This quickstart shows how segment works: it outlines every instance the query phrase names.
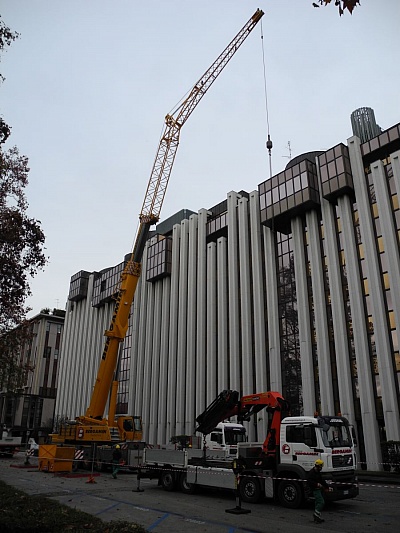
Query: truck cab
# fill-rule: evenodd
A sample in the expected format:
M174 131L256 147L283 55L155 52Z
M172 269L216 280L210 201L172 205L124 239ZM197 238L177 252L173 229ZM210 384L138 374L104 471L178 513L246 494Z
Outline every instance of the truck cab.
M323 475L327 482L331 484L333 491L325 495L328 500L336 500L345 497L354 497L359 493L355 475L356 461L356 456L351 432L351 428L347 419L339 416L321 416L315 417L301 416L284 418L281 423L280 438L280 448L277 455L278 463L277 470L280 477L290 476L304 479L304 473L309 471L314 465L316 458L324 461Z
M226 422L220 422L205 438L206 444L206 448L212 450L222 450L226 451L226 454L230 456L235 456L237 452L237 444L240 442L247 442L246 428L242 424Z
M322 459L325 465L324 472L338 470L355 470L356 459L350 428L348 421L343 417L326 416L322 417L288 417L283 419L281 424L280 447L280 464L299 464L307 471L312 468L316 459Z

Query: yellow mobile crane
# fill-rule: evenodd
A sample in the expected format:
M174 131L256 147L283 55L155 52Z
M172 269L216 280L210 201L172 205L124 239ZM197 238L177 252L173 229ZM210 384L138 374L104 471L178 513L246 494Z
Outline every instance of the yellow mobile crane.
M115 417L115 411L118 382L113 379L117 366L120 343L124 340L128 327L129 316L141 270L141 262L144 248L149 234L150 226L158 222L162 205L178 146L180 133L182 127L215 80L265 13L258 9L209 68L194 85L189 94L173 114L168 114L165 118L165 125L153 166L139 219L139 225L132 254L122 273L119 287L116 293L116 304L109 329L105 331L106 340L91 400L85 415L77 417L74 421L63 423L58 433L52 435L52 442L58 444L82 444L95 442L105 444L117 441L137 441L142 439L141 417L123 416ZM104 413L111 388L111 397L108 418L104 418Z

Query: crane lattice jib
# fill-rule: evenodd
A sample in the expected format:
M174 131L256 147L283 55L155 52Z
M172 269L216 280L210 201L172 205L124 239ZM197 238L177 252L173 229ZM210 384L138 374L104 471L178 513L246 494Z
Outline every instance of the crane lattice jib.
M158 220L160 212L179 142L180 130L190 115L224 68L242 44L264 14L259 8L204 74L193 87L188 96L175 112L175 116L167 115L165 119L165 128L159 144L159 148L154 163L140 216L141 221Z

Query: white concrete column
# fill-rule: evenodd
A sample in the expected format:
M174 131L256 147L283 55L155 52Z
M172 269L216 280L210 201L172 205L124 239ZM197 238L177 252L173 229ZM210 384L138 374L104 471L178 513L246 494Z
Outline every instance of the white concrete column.
M197 322L196 345L196 404L195 411L197 416L204 411L207 406L206 399L206 340L207 336L206 325L206 298L207 276L207 257L206 228L208 211L202 208L198 213L198 253L197 276Z
M153 325L152 327L153 335L148 335L152 340L151 354L149 360L151 378L150 393L148 398L149 408L149 420L148 443L153 445L157 444L159 395L160 391L160 384L164 377L160 375L160 356L161 346L162 294L162 283L158 282L153 284L149 283L152 287L153 296Z
M129 398L130 407L129 412L142 416L141 407L138 406L137 401L137 393L141 386L139 383L141 376L138 353L143 348L139 347L139 339L143 340L143 335L139 335L143 311L141 303L143 282L142 284L143 277L140 277L136 289L132 309L132 315L131 319L132 323L132 339L130 353ZM144 250L144 254L147 258L147 245Z
M171 279L169 275L162 280L161 313L162 311L161 322L160 358L160 379L159 386L158 407L157 444L165 444L168 442L167 435L167 395L168 391L167 387L168 379L168 366L169 344L169 333L170 311L169 307L171 291Z
M265 311L265 288L262 265L263 264L262 243L262 228L260 220L260 213L259 196L257 190L250 193L250 228L251 254L250 252L253 279L252 282L252 293L254 336L254 358L255 388L254 392L261 392L269 390L267 376L266 324ZM267 431L268 416L265 410L262 410L257 417L257 440L264 438Z
M396 193L397 191L397 195L400 199L400 151L396 151L390 155L393 172L393 179L395 183Z
M316 211L312 210L306 213L306 220L309 237L309 242L312 243L308 248L311 273L316 335L317 343L318 373L320 388L320 397L322 414L335 414L333 395L333 386L331 376L331 366L329 342L328 343L329 336L327 324L327 317L325 293L323 273L323 266L321 262L320 235L320 226Z
M250 260L250 244L249 223L248 202L247 198L241 197L238 203L239 254L240 303L241 333L241 360L242 372L243 394L253 394L255 385L253 359L253 327L251 281ZM251 420L251 427L253 427L256 420ZM248 435L252 440L256 435Z
M355 425L355 417L353 391L351 375L350 358L345 307L343 295L341 275L341 267L338 252L337 244L336 217L335 208L326 200L321 197L321 204L323 223L325 234L325 245L328 268L329 284L334 335L334 341L337 373L340 405L340 409L343 416L349 419L351 424Z
M353 135L348 141L349 151L360 222L360 228L368 270L368 280L375 340L380 382L382 402L384 414L387 440L400 440L400 420L392 358L391 353L391 347L386 317L386 311L384 298L381 288L381 282L379 262L370 207L367 185L361 153L359 139Z
M155 334L154 329L154 315L153 317L155 299L154 294L155 287L152 283L146 282L144 276L142 279L145 286L146 301L146 305L144 309L145 319L145 331L143 359L143 372L142 385L139 393L142 395L142 407L140 413L145 424L146 430L146 441L153 444L150 438L155 438L154 434L150 436L150 422L151 418L150 411L150 399L152 392L151 388L153 365L153 339ZM151 331L151 336L147 333ZM142 271L145 273L146 269Z
M134 387L135 393L134 412L142 416L144 432L144 438L147 439L148 419L145 418L144 409L144 398L143 391L145 379L144 373L145 371L145 364L146 342L148 328L147 327L148 292L147 284L143 276L141 276L135 294L135 308L137 303L139 306L138 310L137 331L137 340L133 336L134 355L136 362L136 371ZM142 272L146 271L145 266L147 262L147 244L143 254ZM129 381L132 385L132 376Z
M195 427L195 419L197 415L195 410L196 406L195 402L196 398L196 340L197 318L197 307L196 303L197 287L197 270L198 248L197 230L198 226L198 215L191 215L189 221L189 240L188 263L188 291L187 314L187 364L186 387L186 404L185 427L185 434L193 434Z
M278 280L277 277L277 266L276 247L275 242L276 234L269 229L271 228L263 227L263 233L264 243L265 277L267 308L268 346L270 381L269 390L276 391L282 393L282 368L280 338L280 334L279 303L277 289Z
M228 306L229 318L229 344L230 366L230 387L241 392L240 357L240 313L239 290L239 265L238 242L238 219L237 212L238 194L232 191L228 195L227 199L228 237L228 280L229 302Z
M217 396L219 392L216 387L217 383L217 325L216 321L217 317L217 298L216 275L216 243L212 242L208 244L207 257L207 374L207 404L210 404Z
M168 391L167 414L167 419L169 426L167 429L167 439L169 440L171 436L176 435L176 415L177 371L177 356L178 334L178 324L179 318L178 314L179 304L179 276L180 234L181 230L180 225L176 224L173 228L172 261L171 287L170 298L170 320L169 343L168 368Z
M227 299L228 293L227 282L228 278L227 269L227 240L224 236L217 240L217 317L218 333L217 340L218 346L217 350L218 354L218 377L217 381L218 385L217 389L219 394L222 390L230 389L228 370L229 365L228 342L228 306Z
M316 408L316 404L313 363L312 354L310 313L308 295L306 269L306 262L304 246L304 235L301 217L297 217L291 220L292 228L296 289L298 312L299 338L301 363L303 406L304 414L313 414Z
M363 297L358 260L356 239L353 231L343 231L343 244L346 262L346 272L348 284L354 345L357 367L358 385L362 422L365 435L365 446L367 466L368 470L378 470L381 462L381 455L379 433L376 415L374 398L373 379L370 362L368 339L365 317ZM341 224L343 228L353 227L353 221L352 206L348 197L344 196L338 199L338 207Z
M397 235L397 230L393 218L390 191L386 185L386 179L382 161L377 161L371 165L371 169L374 185L384 246L385 253L387 258L388 274L390 285L391 301L398 333L400 334L400 259ZM400 152L396 154L392 154L391 157L393 172L393 179L400 184L400 166L399 162ZM400 190L397 194L400 198Z
M185 219L181 223L179 265L179 283L178 314L177 356L177 373L176 396L176 434L181 435L185 433L185 428L186 384L186 370L187 348L186 342L187 338L187 311L188 289L188 256L189 234L189 221Z

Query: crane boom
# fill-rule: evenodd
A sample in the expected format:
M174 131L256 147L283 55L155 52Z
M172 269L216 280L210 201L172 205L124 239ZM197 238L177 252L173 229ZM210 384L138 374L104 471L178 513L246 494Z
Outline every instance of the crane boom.
M194 86L185 100L177 109L175 116L168 114L165 118L165 127L157 151L139 218L140 222L132 254L124 269L116 295L116 304L109 329L105 331L106 340L97 376L90 403L85 416L78 419L83 423L93 423L93 420L102 420L118 359L119 344L124 340L128 327L130 311L141 270L142 255L151 225L155 224L158 220L179 142L180 130L202 98L264 14L259 8ZM108 425L112 425L112 421L108 421Z
M265 13L258 8L257 10L224 50L194 85L189 94L176 110L174 114L165 116L165 127L161 138L148 185L141 212L141 217L150 216L158 217L160 212L179 142L180 130L196 107L227 64Z
M267 434L263 444L263 452L267 455L273 455L276 451L276 444L279 444L279 430L282 411L289 411L289 404L282 396L279 392L269 391L256 394L248 395L239 398L239 393L234 390L224 390L218 396L196 419L198 425L196 431L206 434L210 433L216 426L220 422L233 416L238 416L238 422L251 420L249 418L265 408L272 415Z

